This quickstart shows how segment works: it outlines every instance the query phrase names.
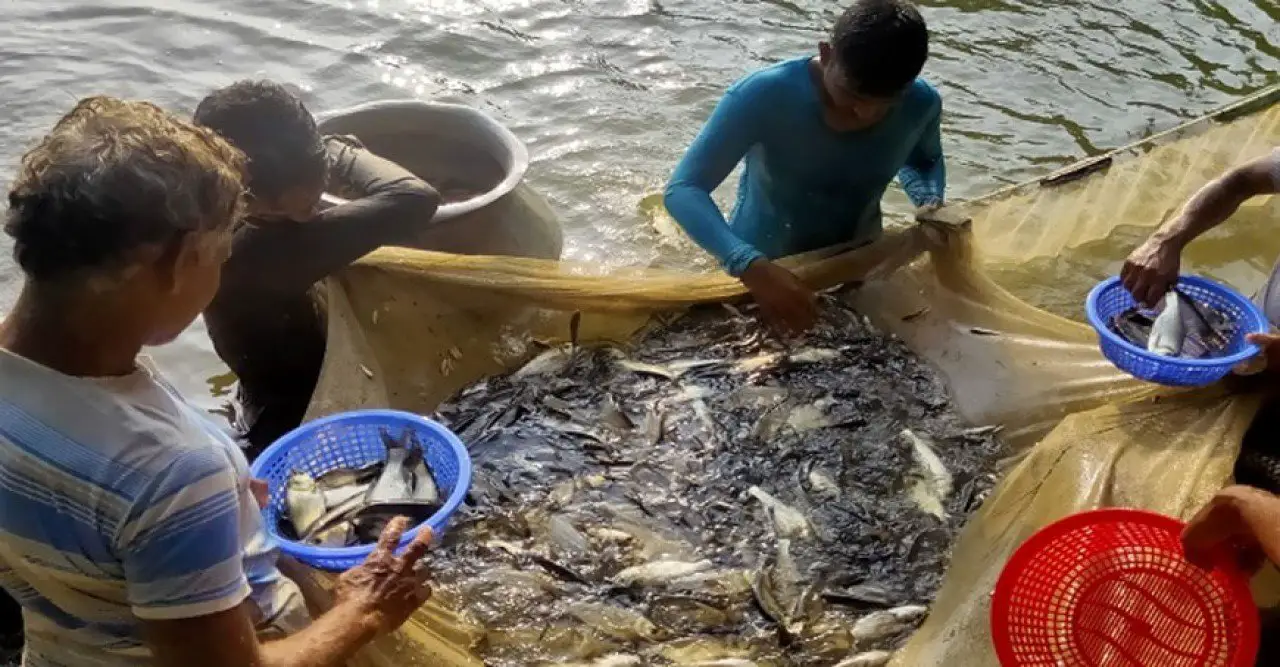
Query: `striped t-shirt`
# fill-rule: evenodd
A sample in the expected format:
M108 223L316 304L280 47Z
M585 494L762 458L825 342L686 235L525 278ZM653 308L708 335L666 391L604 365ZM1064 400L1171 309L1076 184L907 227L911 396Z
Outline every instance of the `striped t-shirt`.
M139 619L165 620L197 617L230 609L251 598L259 621L298 614L296 588L275 569L276 551L265 531L249 485L247 462L238 447L145 364L130 376L111 378L74 378L0 350L0 583L23 607L26 642L25 664L34 667L73 665L147 665L152 659L142 640Z

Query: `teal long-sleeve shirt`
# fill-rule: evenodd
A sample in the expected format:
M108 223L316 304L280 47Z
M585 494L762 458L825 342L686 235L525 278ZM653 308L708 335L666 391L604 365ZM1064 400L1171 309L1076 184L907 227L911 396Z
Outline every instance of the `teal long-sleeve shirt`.
M824 123L819 93L809 70L809 56L783 62L748 75L729 89L677 167L664 193L668 211L693 240L717 258L730 274L738 276L758 257L776 258L848 242L871 241L882 232L880 200L895 175L915 206L944 200L945 170L940 134L941 97L924 79L916 80L885 118L870 128L849 132L835 132ZM710 195L743 159L745 163L732 216L728 222Z

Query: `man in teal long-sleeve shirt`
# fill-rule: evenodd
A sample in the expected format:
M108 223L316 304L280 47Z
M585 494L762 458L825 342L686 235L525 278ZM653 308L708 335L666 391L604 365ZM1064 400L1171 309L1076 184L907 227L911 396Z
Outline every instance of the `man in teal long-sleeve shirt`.
M880 200L895 175L916 207L935 208L944 202L945 168L940 139L941 98L934 88L918 77L928 56L928 31L920 12L904 0L857 0L837 21L830 41L819 44L819 55L789 60L751 74L730 88L677 167L666 190L665 206L688 234L749 288L767 320L785 333L807 330L816 318L815 295L791 273L769 260L847 242L870 242L882 233ZM745 161L735 208L728 223L710 193L723 182L739 161Z

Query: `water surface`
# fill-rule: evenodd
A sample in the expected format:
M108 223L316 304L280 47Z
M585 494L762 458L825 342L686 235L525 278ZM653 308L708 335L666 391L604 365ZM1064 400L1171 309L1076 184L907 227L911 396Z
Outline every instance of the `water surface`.
M190 110L207 90L245 76L268 77L299 85L314 109L332 108L378 98L413 97L471 104L491 112L528 144L534 161L528 179L550 202L566 228L568 257L613 264L646 264L655 260L654 236L638 211L641 199L658 188L727 85L752 69L813 50L843 3L815 0L216 0L205 2L169 0L8 0L0 6L0 76L6 100L0 134L0 180L7 180L21 151L79 97L99 93L150 99L173 109ZM1170 126L1280 80L1280 10L1273 0L1074 0L923 0L936 47L925 73L945 96L944 129L952 198L969 197L1025 179ZM199 323L178 342L155 352L182 387L213 405L220 369ZM1123 253L1113 245L1082 261L1084 275L1106 271ZM7 305L18 282L5 246L0 271L0 294ZM1233 261L1230 249L1212 255L1226 265ZM1235 246L1245 254L1251 232Z

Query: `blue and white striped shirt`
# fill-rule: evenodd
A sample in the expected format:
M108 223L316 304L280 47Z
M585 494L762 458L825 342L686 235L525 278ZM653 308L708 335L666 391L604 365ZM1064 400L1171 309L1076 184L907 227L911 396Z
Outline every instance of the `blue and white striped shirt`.
M237 445L144 364L132 375L115 378L78 378L68 376L0 350L0 583L23 606L27 647L24 663L33 667L72 665L146 665L152 660L142 640L139 619L182 619L228 610L251 598L261 621L281 615L283 606L299 604L295 588L274 567L277 553L265 531L249 485L247 462Z

